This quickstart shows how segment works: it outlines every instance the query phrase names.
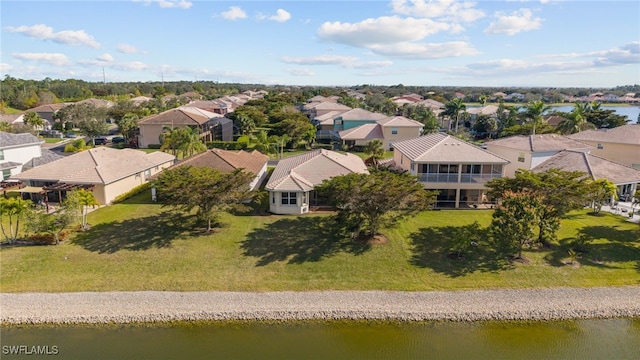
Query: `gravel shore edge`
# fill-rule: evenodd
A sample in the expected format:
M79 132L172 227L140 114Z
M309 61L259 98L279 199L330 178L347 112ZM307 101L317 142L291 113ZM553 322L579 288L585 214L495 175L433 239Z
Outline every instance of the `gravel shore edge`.
M500 320L528 320L532 321L595 318L640 317L640 286L628 287L570 288L408 292L386 291L328 291L306 292L181 292L159 291L122 292L30 293L0 293L0 323L5 325L12 324L81 324L159 322L205 320L342 320L346 319L415 321L434 320L465 321Z

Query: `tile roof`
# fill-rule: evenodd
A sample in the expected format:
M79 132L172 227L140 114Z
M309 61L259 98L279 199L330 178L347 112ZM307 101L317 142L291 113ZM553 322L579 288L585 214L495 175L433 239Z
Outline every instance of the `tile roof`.
M340 131L339 135L342 140L364 140L383 139L384 137L381 125L377 124L364 124L357 127L346 130Z
M175 156L162 152L146 153L140 150L128 149L119 150L106 147L99 147L77 153L15 175L13 178L25 180L57 181L71 183L94 184L108 184L170 161L175 160Z
M494 105L485 105L487 106L479 107L475 107L469 108L465 111L470 114L483 115L491 115L496 114L499 108L498 106Z
M372 120L377 121L388 117L388 116L380 113L376 113L360 108L355 108L344 112L337 117L341 118L344 120Z
M180 107L171 109L158 114L151 115L140 120L138 124L150 124L173 125L175 126L180 125L201 125L214 118L222 117L222 115L193 107Z
M562 135L554 134L537 134L527 136L521 135L508 137L486 142L486 145L495 145L504 147L532 152L557 151L572 149L586 149L593 148L589 145Z
M343 111L347 111L352 109L352 108L343 104L332 102L322 102L320 103L313 103L307 104L303 107L308 110L312 109L319 110Z
M19 147L27 145L41 144L45 141L29 133L22 133L16 134L4 132L0 132L0 149L16 147Z
M554 168L557 168L566 171L581 171L587 173L592 179L607 179L611 181L615 184L636 183L640 182L640 171L624 165L613 162L586 152L566 150L556 154L532 169L535 172L540 172Z
M319 116L317 116L313 119L319 124L324 125L333 125L334 123L334 118L338 116L345 111L331 111L329 112Z
M417 121L407 118L403 116L391 116L377 121L377 123L384 127L424 127L424 125Z
M510 161L474 145L444 133L433 133L412 139L394 142L394 151L398 151L409 158L411 161L437 163L483 163L506 164Z
M173 167L188 165L199 167L210 167L225 173L231 172L241 168L257 176L267 163L269 158L265 155L255 150L251 152L247 152L242 150L238 151L230 151L219 149L211 149L207 151L196 155L192 157L179 162Z
M5 122L10 124L23 122L24 113L19 113L17 114L0 114L0 122Z
M72 104L70 103L57 103L55 104L49 104L37 106L37 107L26 110L26 112L31 112L29 111L36 112L55 112L66 106Z
M610 129L586 130L568 136L572 139L584 141L591 141L626 144L640 145L640 124L629 124Z
M310 152L290 157L280 160L273 172L266 186L266 190L291 191L309 191L327 179L337 176L353 173L368 173L367 168L362 159L354 154L346 153L344 154L323 149L319 149Z
M41 156L32 159L25 163L23 167L23 171L32 168L39 166L64 158L64 156L54 152L48 149L41 149Z
M96 107L111 107L115 104L113 102L101 99L93 98L89 98L76 102L76 104L90 104L95 106Z

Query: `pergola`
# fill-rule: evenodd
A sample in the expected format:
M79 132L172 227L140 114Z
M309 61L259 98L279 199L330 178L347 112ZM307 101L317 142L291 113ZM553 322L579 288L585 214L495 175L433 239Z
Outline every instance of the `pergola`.
M58 199L62 200L62 192L64 192L82 189L90 191L95 188L95 184L72 184L61 182L50 185L44 186L43 189L46 193L51 192L58 192Z

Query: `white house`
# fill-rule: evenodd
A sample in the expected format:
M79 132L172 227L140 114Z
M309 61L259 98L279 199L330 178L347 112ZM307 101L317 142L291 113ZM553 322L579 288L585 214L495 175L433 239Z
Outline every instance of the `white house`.
M0 171L2 171L2 180L5 180L12 176L22 172L23 165L34 159L42 156L41 145L44 141L33 135L28 133L15 134L4 132L0 132Z

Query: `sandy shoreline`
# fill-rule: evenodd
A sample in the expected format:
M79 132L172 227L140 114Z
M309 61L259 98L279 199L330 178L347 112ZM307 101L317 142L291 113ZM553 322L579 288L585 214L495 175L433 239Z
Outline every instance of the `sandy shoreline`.
M48 323L66 324L79 323L110 323L161 322L185 320L308 320L358 319L414 321L425 320L476 321L481 320L546 320L592 318L640 317L640 287L530 289L414 292L370 291L267 292L166 292L162 291L122 292L34 293L0 293L0 323L5 324L25 324Z

